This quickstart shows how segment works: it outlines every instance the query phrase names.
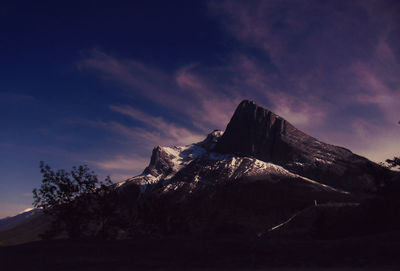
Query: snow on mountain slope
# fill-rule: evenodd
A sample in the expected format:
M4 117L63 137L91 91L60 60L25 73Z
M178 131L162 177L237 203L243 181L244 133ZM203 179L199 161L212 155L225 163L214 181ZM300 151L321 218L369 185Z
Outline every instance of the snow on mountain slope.
M272 183L277 182L282 178L305 182L320 190L347 193L347 192L320 183L316 181L291 172L283 167L272 163L262 161L252 157L241 157L229 154L221 154L210 151L215 145L224 132L219 131L215 131L208 135L204 141L185 146L163 147L156 147L153 152L150 164L141 175L131 178L117 186L133 183L140 186L143 193L146 190L147 186L153 184L161 182L164 187L164 191L171 191L188 184L190 187L189 192L193 191L199 183L206 184L212 184L217 182L226 181L234 182L236 180L245 178L253 180L267 180Z
M163 147L159 146L153 149L150 163L141 175L132 178L118 185L131 184L140 185L142 193L151 184L160 183L165 186L174 187L180 182L191 183L191 187L196 187L198 183L211 184L217 182L232 181L243 178L268 180L272 182L289 177L295 181L301 181L320 189L339 192L352 191L356 192L375 191L377 183L381 175L390 174L388 170L360 156L353 154L350 150L322 142L302 132L281 117L266 109L259 106L253 102L245 100L239 104L231 120L227 126L225 132L214 130L204 141L185 146Z
M186 168L176 173L172 179L166 183L166 191L171 189L175 190L177 186L182 186L182 183L190 183L191 190L195 189L198 183L213 184L220 182L235 182L235 180L241 180L245 179L249 181L263 180L272 183L277 183L283 179L289 179L295 182L303 182L313 186L317 190L331 191L343 193L349 193L329 186L291 172L280 166L253 158L247 157L240 157L229 155L219 155L215 153L208 153L199 158Z
M153 149L151 160L149 165L142 174L131 178L116 185L119 187L126 183L135 183L145 189L146 185L156 183L162 180L170 180L178 172L183 168L196 159L208 153L208 148L212 148L223 133L224 132L216 130L209 134L208 136L204 141L184 146L162 147L159 146Z

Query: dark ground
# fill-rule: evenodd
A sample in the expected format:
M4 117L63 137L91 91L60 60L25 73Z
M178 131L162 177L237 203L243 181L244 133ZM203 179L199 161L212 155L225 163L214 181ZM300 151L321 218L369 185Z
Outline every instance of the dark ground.
M225 270L229 269L252 270L256 269L269 270L350 270L370 269L379 270L398 270L400 266L400 232L393 232L378 235L337 240L313 240L302 239L292 240L281 238L234 237L230 236L209 237L175 237L161 238L139 237L131 240L111 241L73 241L69 240L41 241L14 246L0 247L0 270L4 271L13 270L140 270L147 269L170 270L194 270L198 269L215 270Z

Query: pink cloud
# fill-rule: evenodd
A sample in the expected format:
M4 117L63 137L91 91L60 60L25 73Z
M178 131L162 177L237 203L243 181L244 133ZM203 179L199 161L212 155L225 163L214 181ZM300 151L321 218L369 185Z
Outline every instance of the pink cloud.
M357 102L368 105L376 105L383 113L387 122L392 123L396 123L400 118L400 88L390 88L386 82L393 82L390 77L388 79L384 69L382 70L381 68L376 66L372 67L365 63L357 62L349 69L356 77L355 87L356 91L354 96ZM400 83L400 79L398 79L396 83Z
M366 157L376 162L384 162L386 159L391 158L400 154L400 141L398 140L400 135L400 127L394 124L383 128L379 123L374 123L364 119L357 119L352 122L352 127L351 136L349 136L349 132L344 132L339 130L325 136L332 143L350 148L353 152Z
M135 172L141 171L147 166L149 159L148 157L147 159L140 157L127 157L118 155L112 159L97 161L93 161L92 163L96 166L102 169L110 171L111 170L118 170L137 171Z
M181 68L176 74L175 79L179 87L183 89L187 88L196 89L201 89L203 88L203 84L200 79L190 72L190 70L195 66L193 65L189 65L189 66Z
M288 120L293 124L301 128L318 127L325 118L326 116L326 111L320 101L314 102L319 105L313 105L310 103L313 99L311 98L307 101L305 101L301 98L291 96L286 94L282 92L267 92L266 94L269 99L273 105L272 110L283 117Z
M228 122L236 107L240 102L242 96L231 89L227 92L224 91L227 86L221 86L209 79L193 70L196 65L190 65L179 70L176 75L175 79L179 87L185 92L189 92L192 97L192 104L197 105L186 109L186 113L191 115L194 125L204 131L209 131L212 129L224 129Z
M387 62L394 63L396 60L395 55L394 57L393 51L385 39L382 39L378 44L376 47L376 54L379 60L383 62Z
M129 91L137 95L140 95L158 103L163 106L169 107L173 107L178 103L183 105L188 103L185 96L179 95L175 92L171 90L172 83L171 76L155 68L150 67L137 61L131 60L117 59L98 50L93 50L91 55L80 62L77 66L82 70L92 70L100 72L105 79L117 82L129 87Z
M240 75L234 78L236 85L241 85L244 93L251 97L257 97L257 102L263 104L268 104L270 109L288 120L288 121L302 129L315 128L324 121L329 110L331 110L330 106L323 101L317 94L306 91L309 86L310 76L298 79L291 78L298 87L296 92L291 93L282 91L278 87L274 86L276 81L281 79L277 78L275 74L265 71L265 68L253 60L243 55L235 56L234 65L230 67L232 73Z
M235 109L240 102L240 98L230 98L232 99L226 98L228 99L209 99L203 100L201 105L203 110L194 112L194 117L203 123L207 123L207 126L212 127L212 129L224 130L225 127L228 123Z
M98 50L94 50L93 54L88 58L84 59L79 65L80 69L84 69L95 70L101 72L105 78L116 81L128 86L133 93L141 95L150 99L151 101L184 115L191 116L190 119L196 127L206 133L215 128L223 129L229 119L228 115L232 113L239 100L232 92L228 95L222 92L216 87L215 83L194 72L193 69L196 65L188 65L171 74L148 67L136 61L128 60L120 60L112 57ZM151 120L160 124L157 118ZM131 110L130 114L139 114ZM179 132L179 130L173 129L174 131Z

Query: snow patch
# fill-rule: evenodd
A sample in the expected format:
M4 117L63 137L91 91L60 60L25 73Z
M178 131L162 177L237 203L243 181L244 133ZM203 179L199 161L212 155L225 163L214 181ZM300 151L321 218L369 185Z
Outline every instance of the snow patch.
M167 153L170 159L170 160L173 164L173 172L169 175L168 175L166 179L169 179L173 177L176 173L177 172L185 166L197 158L205 154L206 150L202 147L197 144L197 143L195 144L188 145L184 146L164 147L160 148Z
M313 159L317 162L327 164L332 164L332 162L327 160L325 160L318 158Z
M28 208L24 210L17 214L21 214L29 212L35 209L32 207L30 208Z

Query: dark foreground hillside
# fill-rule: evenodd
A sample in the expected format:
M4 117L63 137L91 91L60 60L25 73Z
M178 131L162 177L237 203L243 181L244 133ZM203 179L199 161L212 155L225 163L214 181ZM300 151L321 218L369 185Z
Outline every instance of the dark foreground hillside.
M62 240L47 242L35 242L22 245L6 247L0 247L0 254L1 270L140 270L147 269L170 270L179 270L211 269L218 270L231 269L250 270L254 269L281 270L355 270L359 269L396 270L400 267L400 232L393 232L384 234L354 238L334 240L316 240L297 239L242 237L227 236L223 237L178 237L160 238L138 237L132 240L116 241L75 241Z

